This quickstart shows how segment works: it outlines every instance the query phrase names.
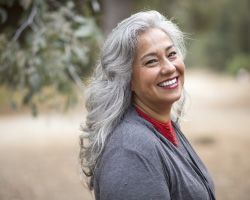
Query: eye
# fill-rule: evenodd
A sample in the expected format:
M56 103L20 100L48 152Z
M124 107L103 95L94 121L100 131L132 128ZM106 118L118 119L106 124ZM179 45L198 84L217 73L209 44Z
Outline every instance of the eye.
M176 51L173 51L169 53L168 57L173 59L174 58L176 57L177 53Z
M146 67L147 66L151 66L155 64L156 62L157 64L157 59L151 59L145 62Z

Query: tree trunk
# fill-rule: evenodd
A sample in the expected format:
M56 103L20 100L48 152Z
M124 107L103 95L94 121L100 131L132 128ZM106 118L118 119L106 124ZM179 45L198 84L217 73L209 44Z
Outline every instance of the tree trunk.
M129 17L132 13L132 9L133 1L131 0L104 0L100 3L102 4L103 16L101 20L103 30L106 36L117 24L119 22L125 18Z

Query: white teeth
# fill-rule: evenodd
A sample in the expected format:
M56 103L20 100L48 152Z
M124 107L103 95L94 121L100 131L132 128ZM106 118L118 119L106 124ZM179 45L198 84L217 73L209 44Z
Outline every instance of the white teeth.
M175 77L174 79L160 83L159 86L164 87L174 84L178 81L177 80Z

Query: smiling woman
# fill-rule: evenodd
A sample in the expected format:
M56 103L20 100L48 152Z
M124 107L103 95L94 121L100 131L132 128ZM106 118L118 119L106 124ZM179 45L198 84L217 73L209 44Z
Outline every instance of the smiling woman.
M165 122L169 121L172 104L176 101L180 99L182 93L184 81L184 72L185 66L182 57L167 34L160 29L156 28L152 28L141 34L138 39L138 45L135 58L134 57L131 85L134 96L134 104L148 114L157 120Z
M183 91L185 66L184 62L185 50L183 34L176 25L156 11L138 12L120 23L108 37L103 47L101 57L87 91L86 106L88 113L81 140L81 148L80 155L83 172L88 178L90 189L94 189L96 200L118 200L129 199L142 200L153 199L162 200L215 199L213 182L206 168L179 128L178 120L182 114L185 97ZM88 142L84 143L85 138Z

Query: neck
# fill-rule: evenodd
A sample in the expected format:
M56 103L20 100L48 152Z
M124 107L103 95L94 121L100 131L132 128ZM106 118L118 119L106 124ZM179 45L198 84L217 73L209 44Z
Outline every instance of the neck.
M164 122L162 123L168 122L171 118L170 119L171 106L169 107L164 106L164 108L160 107L159 108L155 107L151 107L147 105L137 98L135 98L134 101L134 105L140 109L149 116L160 122Z

